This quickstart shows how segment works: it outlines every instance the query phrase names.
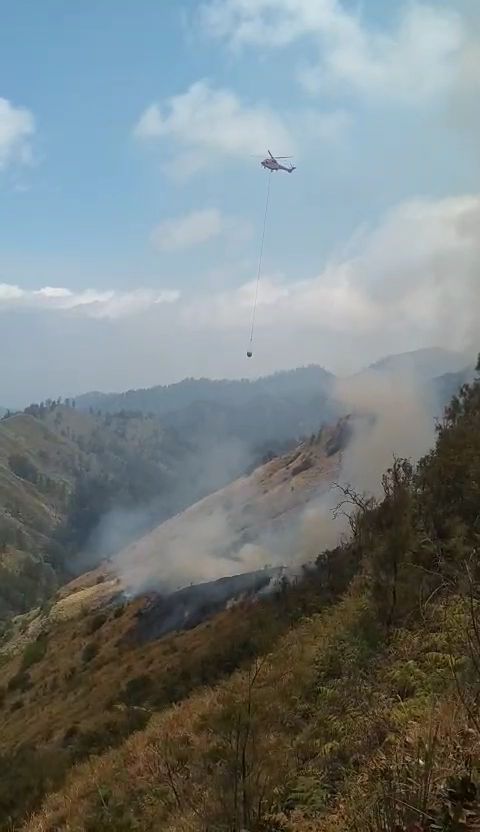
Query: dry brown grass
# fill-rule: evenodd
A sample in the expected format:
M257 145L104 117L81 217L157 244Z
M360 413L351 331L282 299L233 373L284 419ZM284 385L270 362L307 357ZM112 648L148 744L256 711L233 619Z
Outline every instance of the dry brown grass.
M201 832L205 829L269 829L293 832L368 832L414 832L417 820L437 810L446 779L464 771L466 752L476 754L480 746L457 699L446 650L442 605L429 609L427 626L421 630L399 631L387 647L376 630L368 598L361 592L349 596L337 607L296 626L269 655L214 688L192 694L187 700L153 717L148 726L117 749L74 769L63 792L48 799L43 810L25 825L25 832L52 832L59 829L73 831L104 828Z

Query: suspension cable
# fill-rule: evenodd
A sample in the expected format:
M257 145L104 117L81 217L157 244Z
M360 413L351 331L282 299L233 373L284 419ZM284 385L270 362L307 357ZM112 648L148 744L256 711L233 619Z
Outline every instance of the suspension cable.
M270 187L272 172L271 170L268 176L267 191L264 215L259 259L257 276L255 294L252 315L252 319L250 337L250 344L252 343L255 323L256 311L258 295L258 291L262 265L264 244L268 211L269 205Z

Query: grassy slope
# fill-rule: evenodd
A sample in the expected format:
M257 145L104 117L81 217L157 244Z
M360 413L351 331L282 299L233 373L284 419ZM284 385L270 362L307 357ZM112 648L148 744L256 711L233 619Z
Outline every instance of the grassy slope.
M18 414L0 422L0 467L1 487L0 498L4 516L21 525L28 539L38 541L52 529L58 517L60 505L58 497L15 474L10 468L9 457L14 454L19 454L27 458L35 467L40 475L65 483L68 487L72 487L75 467L78 451L73 443L51 430L47 424L26 414Z
M318 610L346 587L343 577L339 586L323 567L297 587L254 603L242 602L195 629L141 646L123 637L135 629L137 613L149 602L147 596L119 606L118 594L122 588L118 580L100 569L86 574L59 589L48 608L36 609L11 621L0 654L0 773L4 764L4 786L0 788L0 828L4 829L10 815L20 818L29 809L36 806L46 790L61 784L72 763L119 744L134 730L145 725L152 715L185 697L200 686L217 682L267 649L301 616ZM198 506L229 502L232 513L240 512L245 531L244 503L252 498L247 483L255 483L259 490L258 504L278 516L293 510L321 486L338 464L338 444L345 430L341 423L338 429L324 430L316 441L310 441L292 453L264 464L258 471L202 501ZM51 772L46 783L44 769ZM181 526L182 514L174 521Z
M0 741L0 770L4 770L3 786L0 790L0 828L8 828L10 816L20 818L54 786L59 787L72 764L122 742L133 731L143 726L155 713L184 698L200 686L217 682L271 646L301 615L316 611L343 589L320 570L296 588L254 603L240 603L194 630L141 646L132 639L123 638L135 629L138 613L148 602L148 597L120 605L118 596L122 589L119 580L100 569L82 576L61 588L49 605L11 620L0 653L0 691L2 726ZM324 430L315 442L311 441L284 457L270 461L249 478L243 479L201 503L222 502L230 495L231 510L242 513L246 482L258 480L259 505L271 505L277 514L287 513L307 499L314 485L321 486L338 463L338 447L346 427L341 423L337 429ZM84 423L82 419L69 429L77 436Z
M14 415L0 422L0 573L2 588L0 592L0 615L22 612L49 596L57 581L62 559L56 532L66 521L72 494L80 479L101 479L114 504L132 507L147 504L172 483L186 453L186 448L172 432L164 429L155 417L101 416L79 412L72 408L60 406L43 413L41 418L24 413ZM19 458L28 467L26 473L11 461Z
M111 606L99 611L87 610L77 618L59 620L33 615L29 628L15 637L16 653L0 667L1 702L0 770L4 771L0 795L0 829L7 829L9 815L20 817L52 786L60 786L70 767L77 761L121 743L132 731L142 727L157 713L174 702L181 701L197 688L215 683L269 648L302 614L311 614L329 602L340 589L311 581L294 591L254 603L240 603L191 631L178 634L141 646L121 638L135 627L135 615L145 602L143 598L124 606ZM49 787L38 774L44 764L51 770ZM11 796L12 780L15 784L14 801Z
M269 643L263 653L215 687L199 688L177 706L164 709L122 745L74 769L65 788L52 796L24 828L30 832L98 830L250 830L406 832L478 830L480 811L478 801L480 733L476 707L480 690L480 644L479 629L480 573L477 562L480 461L480 384L476 384L453 403L445 425L441 427L435 452L424 460L414 476L408 464L398 461L385 478L385 499L379 504L360 505L354 517L353 536L331 559L324 574L347 579L353 563L358 569L341 601L302 617Z

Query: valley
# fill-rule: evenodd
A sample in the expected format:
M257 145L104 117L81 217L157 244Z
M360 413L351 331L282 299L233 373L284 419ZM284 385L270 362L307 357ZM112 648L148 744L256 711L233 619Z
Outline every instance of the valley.
M239 457L220 442L221 453L201 480L206 444L162 424L160 417L140 413L83 411L76 402L39 405L0 421L0 455L6 498L2 506L4 526L18 535L3 544L2 568L6 570L3 635L0 645L1 769L0 828L40 832L115 829L181 829L207 820L216 829L228 822L260 830L266 821L281 832L309 832L312 822L323 830L350 829L348 789L369 789L350 762L358 758L367 768L376 754L387 754L377 719L401 742L405 727L393 709L396 698L405 703L408 730L416 730L425 692L434 688L444 708L452 689L435 614L462 602L461 596L444 594L438 570L464 568L447 547L467 547L471 534L469 501L457 504L442 494L453 474L445 445L456 441L458 464L454 482L468 488L469 471L476 465L477 383L463 391L458 418L452 409L432 455L426 455L415 472L407 461L397 460L385 474L380 498L356 492L342 479L349 460L377 436L373 399L370 422L364 409L319 424L307 438L277 439ZM31 598L20 589L22 605L8 589L11 577L28 588L23 557L51 576L47 587L35 575ZM230 742L235 730L250 772L241 774ZM429 526L452 543L421 543L422 528ZM452 374L423 380L435 390L451 385ZM439 655L435 676L421 645ZM344 707L358 713L358 732L344 712ZM422 606L430 593L439 594L430 610ZM455 650L462 651L460 632L455 624ZM381 714L370 710L372 701L383 702ZM218 761L212 782L211 753ZM217 470L222 454L228 469ZM465 527L454 526L461 514ZM285 763L272 768L279 755Z

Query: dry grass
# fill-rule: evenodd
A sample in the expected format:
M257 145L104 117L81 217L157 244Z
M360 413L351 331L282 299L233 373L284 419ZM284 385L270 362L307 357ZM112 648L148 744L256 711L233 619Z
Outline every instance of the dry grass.
M205 829L241 828L283 830L290 832L361 832L420 832L423 820L443 806L441 794L449 777L460 776L465 768L465 753L477 754L480 739L471 732L463 709L456 698L443 626L445 605L432 606L421 630L398 631L389 645L384 642L367 595L361 587L334 608L293 628L270 654L216 687L192 694L187 700L153 717L148 726L117 749L74 769L63 792L48 799L43 810L25 825L25 832L45 832L111 828L199 832Z

